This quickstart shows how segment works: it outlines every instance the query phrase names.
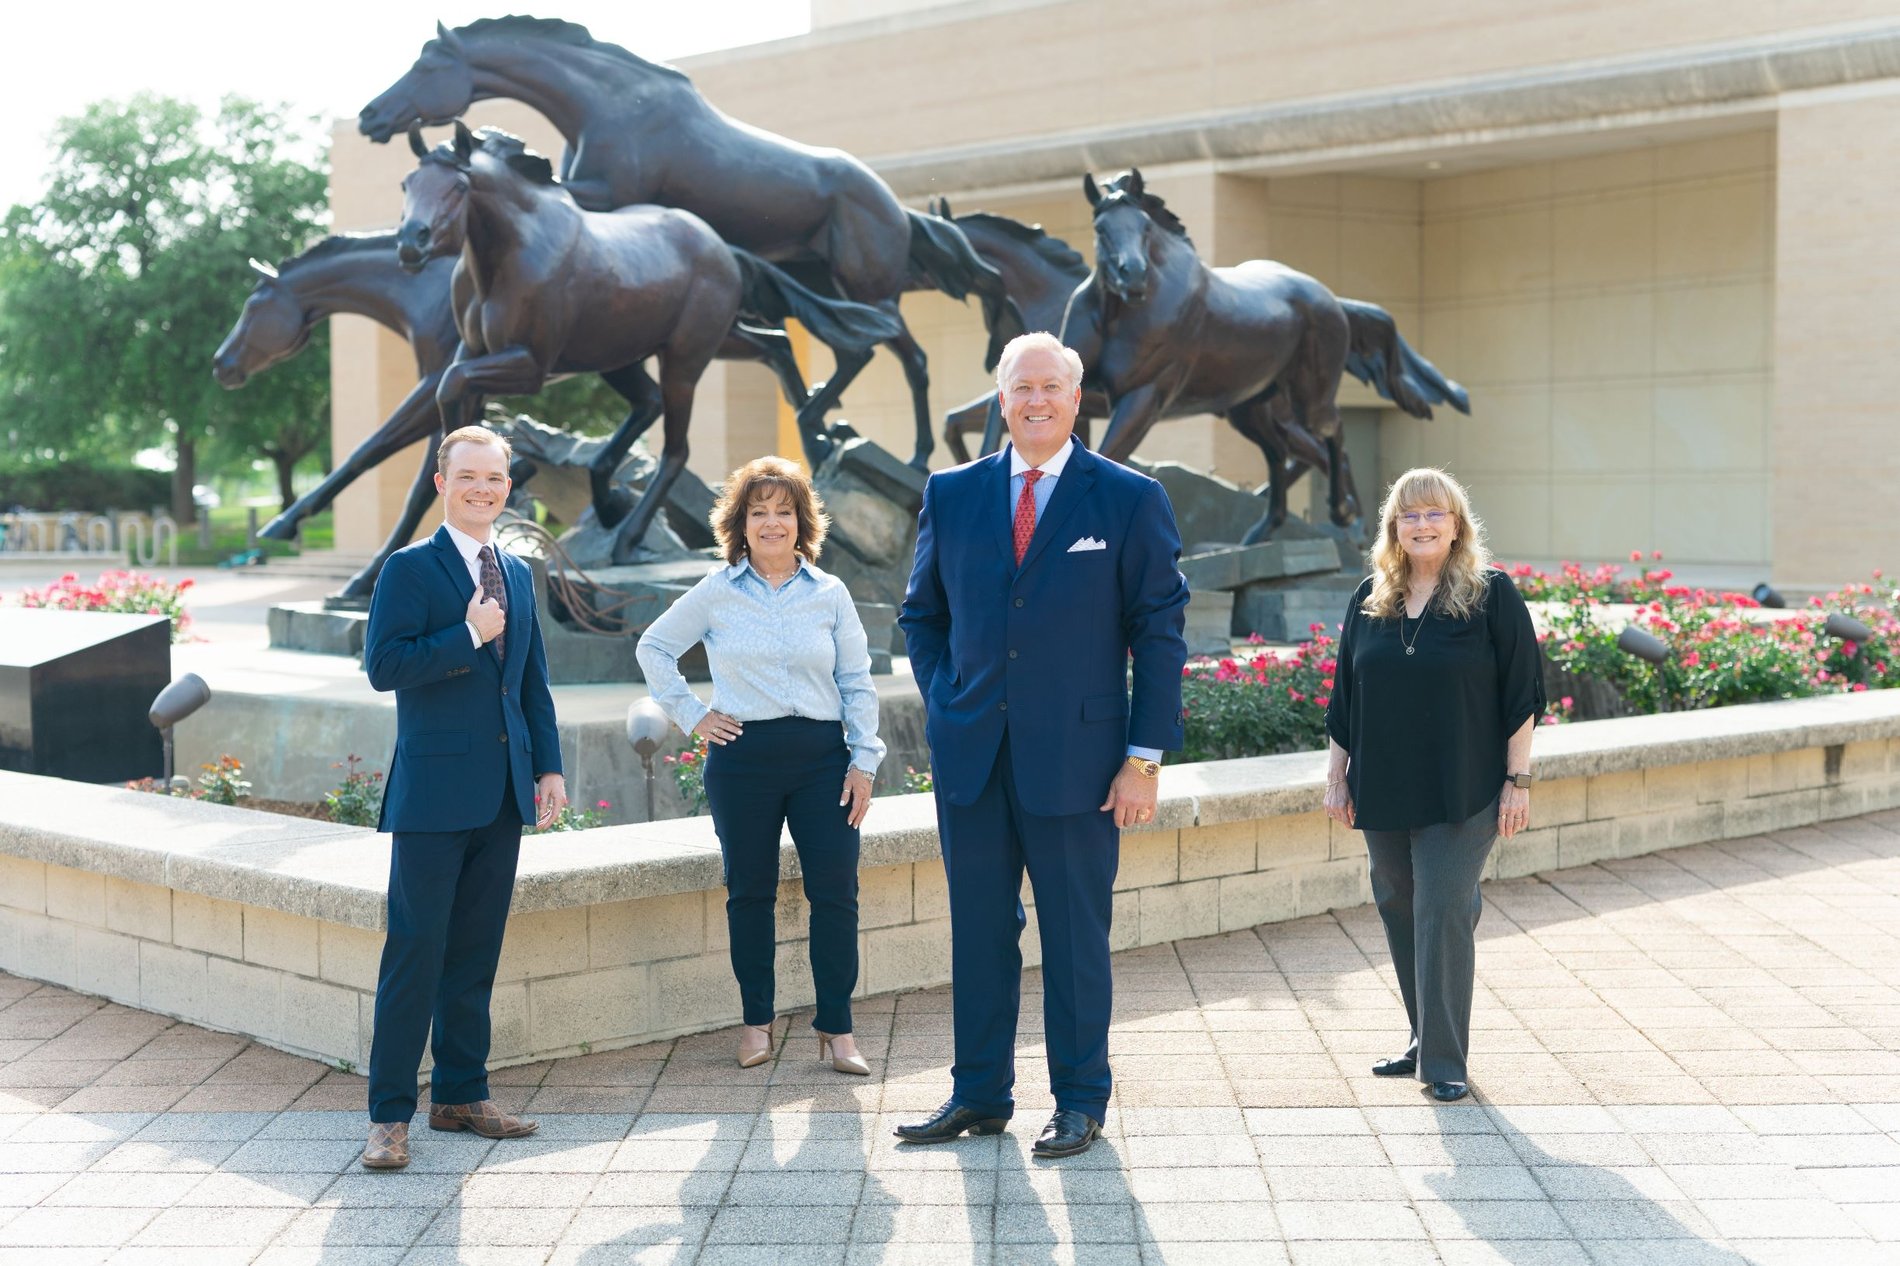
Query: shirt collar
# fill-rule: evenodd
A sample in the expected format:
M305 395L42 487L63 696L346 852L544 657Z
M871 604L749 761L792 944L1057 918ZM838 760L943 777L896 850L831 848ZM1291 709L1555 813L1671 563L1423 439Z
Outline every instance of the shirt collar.
M492 532L489 540L479 540L445 522L444 526L457 550L465 561L472 564L477 560L481 548L492 543Z
M744 578L748 575L754 576L762 583L770 585L752 566L749 558L743 558L738 562L727 566L724 570L724 574L728 580L735 584L742 583ZM802 574L807 574L811 566L802 554L794 554L797 568L793 574L785 583L795 580Z
M1073 451L1073 441L1064 443L1058 451L1038 468L1044 477L1050 479L1059 478ZM1010 475L1012 479L1022 474L1030 468L1025 460L1011 444L1010 448Z

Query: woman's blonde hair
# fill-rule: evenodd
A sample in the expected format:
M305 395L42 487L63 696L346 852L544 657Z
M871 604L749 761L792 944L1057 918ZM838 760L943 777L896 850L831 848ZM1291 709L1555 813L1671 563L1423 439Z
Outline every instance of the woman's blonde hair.
M816 562L831 521L808 477L796 463L778 456L765 456L747 463L730 474L710 515L710 523L720 553L730 565L745 560L748 550L745 528L749 507L754 503L772 500L781 493L790 499L796 515L796 540L793 548L808 561Z
M1467 494L1455 478L1438 468L1414 468L1399 476L1388 491L1381 510L1378 535L1367 555L1373 584L1361 610L1375 618L1396 618L1404 612L1412 562L1398 539L1398 515L1419 506L1449 509L1456 517L1456 532L1432 601L1435 610L1461 619L1470 617L1482 608L1488 588L1491 559L1484 541L1482 521L1472 512Z

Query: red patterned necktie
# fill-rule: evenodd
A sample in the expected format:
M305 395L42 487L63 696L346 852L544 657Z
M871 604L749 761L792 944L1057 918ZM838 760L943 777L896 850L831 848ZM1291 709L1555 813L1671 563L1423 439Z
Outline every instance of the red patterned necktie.
M1035 501L1033 490L1035 483L1044 475L1041 470L1031 468L1023 473L1023 487L1016 506L1013 525L1015 558L1016 564L1020 567L1032 539L1036 524Z
M504 579L492 546L483 545L478 555L481 584L486 598L492 598L501 608L505 618L507 607L507 598ZM505 662L505 632L496 635L492 642L497 657Z

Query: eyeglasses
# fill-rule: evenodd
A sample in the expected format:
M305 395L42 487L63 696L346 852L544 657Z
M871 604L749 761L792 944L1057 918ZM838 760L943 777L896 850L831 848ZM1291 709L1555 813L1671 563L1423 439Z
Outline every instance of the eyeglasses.
M1416 527L1422 522L1435 526L1441 525L1449 518L1453 517L1450 511L1434 509L1422 512L1416 511L1400 513L1397 518L1408 527Z

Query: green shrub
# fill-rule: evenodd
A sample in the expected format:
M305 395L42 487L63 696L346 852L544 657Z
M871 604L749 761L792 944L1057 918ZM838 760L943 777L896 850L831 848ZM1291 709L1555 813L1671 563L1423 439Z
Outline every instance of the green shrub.
M384 774L380 771L365 771L361 758L351 754L344 762L334 763L331 767L345 769L343 784L325 794L324 803L333 821L344 824L373 827L378 824L384 788Z
M0 467L0 511L22 508L37 511L147 511L157 507L169 507L171 496L171 473L130 466L111 466L69 462L48 466Z
M1317 749L1326 746L1325 713L1337 666L1335 644L1323 624L1313 624L1312 640L1283 653L1261 649L1246 659L1223 658L1191 660L1183 670L1182 694L1186 733L1183 751L1169 755L1170 763L1228 759Z

